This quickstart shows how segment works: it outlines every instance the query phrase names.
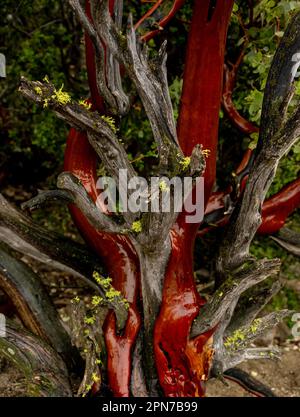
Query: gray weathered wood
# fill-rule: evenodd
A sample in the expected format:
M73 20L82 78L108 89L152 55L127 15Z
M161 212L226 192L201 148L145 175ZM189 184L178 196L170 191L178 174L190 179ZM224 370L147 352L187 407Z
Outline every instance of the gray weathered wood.
M28 396L47 397L72 397L72 392L67 370L61 357L46 343L38 337L33 335L27 331L17 327L13 322L7 319L6 322L6 337L0 337L0 353L8 359L26 376L27 392Z
M16 259L4 250L0 248L0 287L7 295L15 306L18 315L25 325L31 332L44 340L55 349L58 354L62 357L70 370L78 370L82 367L81 358L76 348L72 345L70 337L64 328L61 322L58 314L46 290L42 284L40 278L25 264L21 261Z
M82 280L95 290L107 303L116 313L119 328L122 329L126 321L128 312L124 305L118 299L110 300L105 296L106 289L98 285L94 280L92 276L94 271L104 273L103 268L95 254L90 252L82 245L54 232L50 232L34 222L27 216L16 209L0 194L0 240L17 251L27 255L54 268L65 271Z
M282 229L279 232L277 236L271 236L272 239L278 244L289 252L296 256L300 256L300 233L294 231L286 227Z

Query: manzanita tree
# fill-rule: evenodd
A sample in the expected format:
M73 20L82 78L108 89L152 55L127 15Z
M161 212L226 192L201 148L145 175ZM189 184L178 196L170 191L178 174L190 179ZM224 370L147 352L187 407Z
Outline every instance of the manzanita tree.
M227 33L234 0L195 0L187 47L179 118L176 126L168 87L165 42L154 56L148 53L147 42L161 30L184 4L185 0L157 1L135 26L130 14L125 30L123 23L123 0L86 0L85 8L80 0L68 0L86 33L86 52L90 94L89 100L77 103L62 89L57 90L48 78L36 83L22 77L20 91L24 96L52 110L72 127L67 143L64 172L59 175L56 190L42 192L22 206L31 210L53 199L69 203L72 216L89 249L45 230L0 197L1 240L18 251L69 272L85 281L96 292L92 302L97 308L92 316L86 318L88 343L84 353L86 367L81 393L100 392L102 374L114 396L204 396L207 378L228 376L228 370L245 360L278 357L277 349L253 347L252 341L288 315L289 311L278 311L259 317L260 311L279 289L278 274L281 260L255 259L249 255L249 247L256 233L275 233L283 226L287 217L300 203L299 180L294 181L268 200L264 201L280 159L296 141L300 133L300 110L289 107L300 62L300 12L293 15L273 60L266 86L257 146L255 151L248 150L236 173L236 186L223 191L213 192L216 176L219 113L221 104L234 124L245 133L257 132L258 128L243 118L234 107L232 96L237 69L243 55L231 67L224 65ZM72 395L67 376L72 372L82 373L82 358L73 346L37 276L24 264L1 249L1 287L13 302L20 317L30 332L20 332L9 322L7 338L0 339L0 348L23 369L31 381L31 387L41 395ZM158 152L158 161L150 173L159 180L159 195L146 195L147 205L167 194L172 202L169 212L133 210L109 212L97 186L97 167L100 159L104 173L117 181L121 170L126 170L129 180L137 176L118 132L118 125L131 109L131 100L123 85L129 83L139 96L150 124ZM206 233L211 222L225 229L215 257L216 269L215 292L207 302L197 291L193 268L193 251L195 239ZM188 223L189 212L175 210L174 190L166 186L166 179L189 177L193 180L189 198L195 197L197 180L202 175L204 179L205 218L200 223ZM169 3L169 11L150 31L140 36L137 30L163 3ZM292 244L290 234L284 233L280 242L295 251L300 251ZM100 304L110 307L104 320ZM79 315L81 300L73 301ZM99 359L104 349L106 353L104 364ZM34 381L33 374L38 373L43 377Z

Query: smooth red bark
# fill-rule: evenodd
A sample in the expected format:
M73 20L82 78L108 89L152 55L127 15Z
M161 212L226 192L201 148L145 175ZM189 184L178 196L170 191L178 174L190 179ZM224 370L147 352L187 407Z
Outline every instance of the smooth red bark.
M160 382L166 396L204 396L204 382L207 378L212 354L210 343L213 331L208 334L199 336L193 340L189 340L190 329L194 319L198 316L201 306L204 302L197 292L193 271L193 248L198 225L185 223L185 213L181 213L171 233L172 245L172 250L165 277L161 309L155 324L154 345L156 364ZM217 143L218 139L218 125L222 88L224 56L227 30L233 2L229 0L219 0L209 20L209 8L212 3L208 0L195 2L188 43L181 106L178 124L178 134L181 147L185 155L190 155L196 144L202 144L203 148L209 149L210 153L204 175L205 185L205 202L207 202L215 180Z
M284 226L289 215L300 206L300 178L297 179L287 184L278 192L265 201L262 206L262 223L257 232L259 234L273 234L279 231ZM209 214L217 210L224 209L225 205L224 202L224 198L231 192L232 188L230 188L224 192L220 191L221 192L212 193L207 206L205 214ZM211 230L216 227L222 227L226 225L230 219L230 215L225 215L214 223L214 226L210 226L200 230L197 234L198 237L201 237Z
M130 304L129 318L122 335L117 334L115 315L112 311L107 316L104 326L104 334L107 350L107 373L109 386L115 396L130 396L129 387L130 383L132 351L140 326L140 316L137 305L139 278L139 262L135 251L130 241L124 236L107 234L94 229L77 207L71 206L70 210L75 223L89 246L94 249L102 260L112 280L113 286L123 294ZM79 178L92 198L96 200L100 190L96 189L97 176L96 171L98 158L88 141L86 135L71 129L67 143L64 169L71 172ZM103 114L105 111L102 99L97 90L94 48L88 36L86 36L86 56L91 96L93 108ZM87 15L91 18L88 0L86 6ZM110 9L112 10L114 1L110 1Z
M129 396L129 386L131 370L131 354L140 325L140 316L136 305L138 294L139 272L139 263L135 252L129 240L122 236L111 235L94 229L82 213L75 206L69 206L74 222L89 246L95 251L102 260L112 280L113 286L122 293L131 305L130 316L122 335L118 337L117 333L114 313L110 312L105 320L104 335L107 347L107 355L108 359L107 370L109 385L115 396ZM84 133L80 133L71 128L67 144L65 158L65 171L70 171L79 178L92 198L96 200L98 193L96 189L96 166L97 158Z
M232 96L236 81L237 71L240 63L238 59L238 61L230 71L229 67L225 64L224 73L224 88L222 97L222 101L223 107L227 115L233 124L242 132L248 135L259 131L259 128L251 122L244 118L238 111L233 102Z
M167 15L162 18L159 22L157 22L158 29L157 29L150 31L142 36L141 39L146 42L148 41L160 33L161 30L166 26L179 10L182 7L186 0L174 0L173 4L169 11ZM135 26L136 30L148 17L152 15L155 11L163 2L163 0L158 0L152 8L139 20Z
M262 223L258 231L259 234L272 234L280 230L284 225L288 216L297 208L300 206L300 177L288 184L284 187L277 193L271 197L263 204L262 213Z

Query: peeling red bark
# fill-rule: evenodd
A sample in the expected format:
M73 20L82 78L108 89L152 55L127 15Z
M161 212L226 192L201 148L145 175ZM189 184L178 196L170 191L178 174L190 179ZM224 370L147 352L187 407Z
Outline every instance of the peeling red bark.
M222 89L224 56L227 28L233 1L218 0L210 21L208 21L210 0L196 1L189 36L184 76L183 90L181 100L181 108L178 123L178 135L183 152L188 156L196 144L202 144L203 148L211 150L204 176L205 180L205 201L209 198L215 179L217 145L218 137L218 122Z

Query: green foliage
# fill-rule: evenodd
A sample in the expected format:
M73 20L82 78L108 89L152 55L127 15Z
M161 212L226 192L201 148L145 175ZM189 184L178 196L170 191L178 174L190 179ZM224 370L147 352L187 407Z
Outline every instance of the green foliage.
M173 81L171 85L169 87L170 96L172 101L174 114L175 120L179 119L178 118L179 110L180 99L182 90L183 82L183 80L176 76Z
M233 96L234 104L241 114L255 124L259 125L261 114L264 90L270 66L275 52L289 19L294 11L300 7L300 1L278 0L262 0L253 2L254 6L253 13L249 12L249 3L244 0L237 0L235 5L228 36L228 49L227 60L234 63L240 53L244 48L244 58L239 70L236 85ZM226 117L221 119L220 142L220 158L228 158L229 150L232 158L236 160L236 165L219 160L219 172L222 171L222 178L226 174L225 182L229 180L232 170L237 166L243 152L247 147L254 148L256 144L258 135L254 134L249 137L242 135L229 125ZM273 184L268 195L275 193L287 183L297 178L299 168L299 144L281 161ZM300 93L300 82L296 81L296 94L291 104L291 110L299 105Z
M300 143L298 142L280 162L278 167L277 172L267 196L267 197L272 195L276 193L281 190L284 185L294 180L299 177L300 157Z
M2 0L1 5L1 20L0 35L1 39L0 52L6 56L7 66L7 77L0 80L0 88L1 106L7 113L5 120L0 119L2 140L1 147L1 153L12 160L12 168L16 167L14 161L19 159L31 170L38 164L46 169L49 173L54 170L62 163L64 147L68 130L67 126L50 112L37 107L17 92L21 74L33 80L42 79L47 73L56 86L64 84L74 97L87 96L86 76L83 65L81 42L82 32L80 26L76 21L67 3L55 0L41 0L25 1L19 4L8 0ZM23 174L30 176L30 171Z
M251 246L251 254L258 258L270 258L268 259L280 258L282 263L281 270L281 278L284 280L288 280L297 279L300 266L299 258L290 254L284 249L280 247L268 237L256 236ZM274 310L289 309L299 311L300 307L300 301L299 294L292 289L285 286L281 290L272 300L269 306L269 310ZM287 221L287 226L296 231L300 232L300 214L299 210ZM287 322L290 326L291 321L287 319Z

